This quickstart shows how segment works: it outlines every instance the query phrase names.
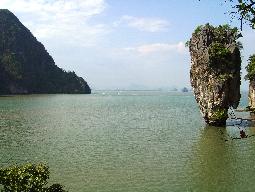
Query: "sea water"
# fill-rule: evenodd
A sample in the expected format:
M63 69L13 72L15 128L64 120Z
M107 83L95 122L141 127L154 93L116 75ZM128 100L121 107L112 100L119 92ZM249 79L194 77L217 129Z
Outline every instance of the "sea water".
M27 162L38 163L43 162L50 166L50 183L60 183L71 192L147 192L188 191L255 191L255 149L255 137L250 137L246 139L231 139L239 137L239 130L233 126L228 126L224 128L209 127L204 123L192 93L145 91L99 91L89 95L33 95L0 97L0 168L15 164L23 164ZM244 93L240 104L241 108L247 106L247 93ZM247 134L251 135L255 133L255 127L249 126L246 129ZM247 116L246 112L238 115Z

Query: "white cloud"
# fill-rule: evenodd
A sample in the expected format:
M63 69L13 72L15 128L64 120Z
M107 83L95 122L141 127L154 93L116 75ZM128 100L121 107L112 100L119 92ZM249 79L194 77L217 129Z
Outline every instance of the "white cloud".
M176 52L182 54L186 53L187 51L183 42L180 42L176 44L161 43L149 44L142 45L135 47L124 48L124 50L129 51L133 51L138 53L142 55L147 55L155 53Z
M97 24L93 25L88 23L90 18L103 12L106 6L105 0L72 0L70 1L64 0L2 0L0 2L0 8L4 8L8 9L18 15L24 24L34 33L36 37L43 39L54 39L58 38L62 39L72 39L72 41L76 43L80 43L86 45L91 43L99 36L107 32L106 26L101 24Z
M135 28L141 31L152 32L158 32L167 30L169 26L169 22L165 20L157 18L150 18L140 17L136 17L125 15L124 17L123 15L119 21L114 24L117 25L124 23L128 26L132 28Z

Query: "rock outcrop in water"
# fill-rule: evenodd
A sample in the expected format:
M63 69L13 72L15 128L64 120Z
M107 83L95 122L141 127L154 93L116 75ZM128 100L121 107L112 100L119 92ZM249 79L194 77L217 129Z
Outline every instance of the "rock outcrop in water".
M248 98L249 96L249 108L253 111L255 111L255 54L250 56L248 61L249 61L248 65L246 66L247 74L245 77L245 79L250 81L249 84L249 93Z
M55 65L55 63L53 59L45 49L45 48L19 20L15 15L8 10L0 9L0 94L12 94L35 93L89 93L91 92L90 88L84 79L78 76L73 72L66 72Z
M249 91L248 95L249 103L249 108L254 111L255 109L255 81L253 80L251 80L249 84Z
M240 36L236 28L231 28L227 25L216 27L207 24L204 26L199 26L192 35L192 37L188 43L191 57L191 65L190 76L191 84L193 88L196 100L199 105L203 117L208 125L222 126L226 124L226 120L228 117L228 110L230 106L237 107L240 99L240 86L241 82L240 73L241 66L240 47L240 43L236 41Z

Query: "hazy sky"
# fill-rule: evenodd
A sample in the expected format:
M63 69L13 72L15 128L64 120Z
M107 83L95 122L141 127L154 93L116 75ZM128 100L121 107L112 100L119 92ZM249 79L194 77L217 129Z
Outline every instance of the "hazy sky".
M39 41L43 43L48 51L52 56L58 66L66 70L70 70L74 71L85 79L93 89L141 88L180 87L186 86L190 88L189 78L190 58L188 50L184 45L186 41L190 38L193 31L198 25L209 23L216 25L228 23L234 26L241 26L238 21L231 22L230 16L225 13L231 10L230 5L223 2L225 0L195 0L0 0L0 8L7 8L15 14L25 26L29 28ZM248 56L255 53L255 31L246 26L243 30L243 37L241 40L244 45L242 66L244 75ZM242 89L247 89L247 82L242 81Z

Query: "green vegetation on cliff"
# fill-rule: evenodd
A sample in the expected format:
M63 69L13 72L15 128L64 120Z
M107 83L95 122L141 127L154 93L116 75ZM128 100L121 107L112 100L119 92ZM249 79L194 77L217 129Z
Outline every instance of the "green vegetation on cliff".
M54 60L45 49L45 48L19 20L16 16L9 11L0 9L0 94L25 93L90 93L91 91L84 78L79 77L73 72L67 72L56 66Z
M246 80L254 81L255 79L255 54L250 56L248 61L248 65L246 66L247 74L245 77Z
M211 120L216 122L220 122L224 121L225 122L228 117L228 110L226 109L217 109L216 111L215 109L211 117Z
M236 64L231 61L231 56L234 51L238 52L237 55L240 55L239 51L241 49L243 48L241 42L237 41L240 36L241 38L241 34L239 31L236 27L232 28L232 27L226 24L227 25L220 25L217 27L215 27L207 23L205 26L201 25L196 28L194 32L195 35L199 35L199 33L203 33L202 30L204 27L208 30L210 31L211 36L209 41L209 47L208 51L209 57L209 66L213 71L217 71L219 79L220 80L224 80L230 77L232 77L232 73L226 73L226 69L236 69L236 67L238 67L240 71L240 66L236 66L234 65ZM238 48L239 50L232 50L230 45L234 45L233 49L234 49ZM238 60L241 57L237 57Z
M223 68L230 67L231 63L229 61L229 57L231 57L231 53L230 50L225 47L224 44L216 42L210 45L209 52L210 63L210 67L215 68ZM220 66L219 64L220 62Z

